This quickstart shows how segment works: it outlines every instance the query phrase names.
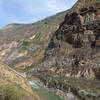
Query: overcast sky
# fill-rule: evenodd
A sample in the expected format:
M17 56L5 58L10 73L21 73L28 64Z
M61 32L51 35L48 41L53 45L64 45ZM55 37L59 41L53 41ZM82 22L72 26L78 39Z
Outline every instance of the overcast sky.
M0 0L0 28L1 28L6 25L12 23L32 23L47 17L53 15L57 13L68 9L72 7L72 5L74 5L77 0Z

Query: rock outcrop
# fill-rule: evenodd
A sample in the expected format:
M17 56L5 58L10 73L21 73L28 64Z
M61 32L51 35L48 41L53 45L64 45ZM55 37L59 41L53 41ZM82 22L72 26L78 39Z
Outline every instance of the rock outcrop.
M45 58L46 59L48 59L52 57L56 57L56 58L61 60L63 56L63 60L62 61L66 60L64 65L67 66L69 66L73 68L79 69L80 67L83 68L82 71L77 71L75 74L75 76L79 76L79 72L80 74L81 72L80 77L82 77L82 76L86 78L87 76L89 79L89 74L91 79L92 77L94 78L96 71L95 69L100 67L100 31L100 7L98 6L91 6L87 7L84 7L80 9L76 12L68 13L65 18L65 20L61 25L52 38L46 51ZM91 76L92 75L87 73L93 73L93 75ZM71 73L73 71L72 69ZM77 73L78 75L76 75Z

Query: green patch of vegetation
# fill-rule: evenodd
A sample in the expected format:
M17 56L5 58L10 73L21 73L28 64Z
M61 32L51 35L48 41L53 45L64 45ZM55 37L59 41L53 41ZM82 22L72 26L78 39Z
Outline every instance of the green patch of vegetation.
M94 100L99 98L96 96L94 96L90 94L88 94L87 97L90 98L94 99Z
M24 42L23 40L23 46L26 47L30 45L30 42L25 40Z
M21 96L22 98L22 94L24 97L24 93L19 89L15 86L11 84L7 84L3 85L5 84L0 84L0 100L19 100L20 98Z
M90 2L94 2L96 0L89 0Z

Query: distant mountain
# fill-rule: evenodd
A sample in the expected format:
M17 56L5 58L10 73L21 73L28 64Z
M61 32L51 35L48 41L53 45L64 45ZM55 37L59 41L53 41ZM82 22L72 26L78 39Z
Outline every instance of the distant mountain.
M48 37L51 32L55 33L54 32L58 27L61 21L61 19L62 21L66 13L66 11L64 12L62 12L55 15L47 18L41 21L31 24L15 24L17 23L13 24L10 24L1 29L0 30L0 43L4 43L4 41L10 42L15 40L16 41L21 41L23 39L28 39L33 35L39 34L38 33L38 32L42 32L45 33L41 35L43 36L38 38L41 38L41 41L44 41L44 38L43 37L47 38L45 40L48 38L47 35Z
M0 30L0 60L1 60L10 66L16 68L16 69L20 69L25 71L36 65L41 62L44 55L45 49L49 42L50 38L54 32L58 29L59 25L63 20L67 12L68 11L64 11L64 12L59 13L53 16L47 18L41 21L31 24L10 24L1 29Z
M15 71L6 65L0 62L0 100L40 100L39 97L35 94L33 92L31 89L31 88L25 79Z

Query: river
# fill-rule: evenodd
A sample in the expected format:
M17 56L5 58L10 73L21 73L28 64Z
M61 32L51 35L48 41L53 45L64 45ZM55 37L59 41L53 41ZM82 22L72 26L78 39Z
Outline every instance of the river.
M54 94L54 93L50 91L42 85L40 85L41 83L37 80L28 80L29 83L32 88L33 92L34 92L38 95L44 100L64 100L62 99L58 96ZM19 73L22 77L26 78L26 74L24 73L20 73L19 71Z
M52 92L42 86L40 86L36 80L32 80L30 81L29 82L29 83L31 86L34 92L42 98L44 99L42 100L63 100L58 96L56 95Z

